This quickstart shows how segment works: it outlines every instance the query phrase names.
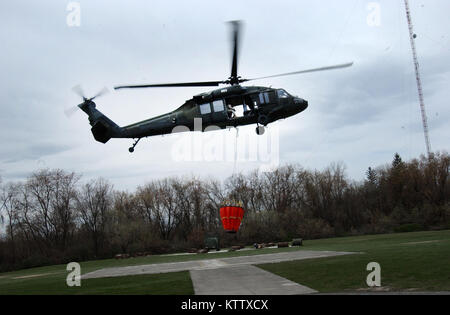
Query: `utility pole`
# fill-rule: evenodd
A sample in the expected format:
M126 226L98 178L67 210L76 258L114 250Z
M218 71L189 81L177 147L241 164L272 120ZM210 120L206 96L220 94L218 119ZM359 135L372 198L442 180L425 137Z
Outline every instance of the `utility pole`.
M425 108L423 93L421 80L420 78L419 65L416 51L415 42L416 34L414 34L412 21L411 17L409 4L408 0L404 0L407 18L410 37L411 47L412 51L416 77L420 105L422 118L425 141L428 157L430 157L431 150L431 146L429 137L427 117L426 115Z

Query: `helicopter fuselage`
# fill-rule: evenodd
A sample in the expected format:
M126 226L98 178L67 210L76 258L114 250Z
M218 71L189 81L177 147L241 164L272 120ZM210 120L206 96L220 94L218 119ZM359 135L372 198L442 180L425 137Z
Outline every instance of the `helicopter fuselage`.
M188 100L184 104L174 111L120 128L121 132L115 137L126 138L139 138L185 131L207 131L253 124L266 125L277 120L292 116L306 109L309 103L302 99L288 94L286 90L255 86L249 87L235 85L199 94Z
M352 66L354 62L342 64L297 71L255 78L242 78L238 73L238 56L240 21L231 21L233 50L230 76L226 80L165 83L115 86L114 89L137 88L186 87L214 86L227 85L208 92L199 94L186 101L183 105L174 111L122 127L117 126L114 122L97 110L93 99L104 93L102 92L90 98L86 98L80 89L73 90L83 98L83 102L77 106L88 114L92 133L97 141L105 143L112 138L132 138L137 139L129 149L132 153L140 138L186 131L209 131L253 124L257 124L256 133L261 136L264 132L264 127L277 120L292 116L305 110L308 106L308 102L303 99L289 94L283 89L277 89L269 87L253 86L241 86L240 83L257 80L344 68Z

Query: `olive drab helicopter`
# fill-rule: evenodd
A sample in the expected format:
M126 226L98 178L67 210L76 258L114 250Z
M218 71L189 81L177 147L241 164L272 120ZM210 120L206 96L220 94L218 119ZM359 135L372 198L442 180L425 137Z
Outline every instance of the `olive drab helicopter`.
M308 101L293 95L282 89L258 86L241 86L240 83L261 79L349 67L354 63L349 63L280 74L249 79L245 79L238 75L238 69L239 37L241 24L240 20L230 22L232 29L232 41L233 45L231 74L228 79L220 81L195 82L117 86L113 89L135 88L178 87L209 87L223 85L225 86L212 91L195 95L178 108L170 112L129 125L121 127L97 110L93 100L107 91L103 90L92 98L86 98L79 86L74 87L74 91L82 97L84 101L77 106L88 115L94 139L105 144L110 138L131 138L135 140L128 152L132 152L141 138L172 133L176 127L183 127L185 131L208 131L208 126L215 126L221 129L246 125L257 124L256 131L258 135L264 134L264 127L274 121L292 116L305 110L308 106ZM201 129L198 128L198 119L201 119Z

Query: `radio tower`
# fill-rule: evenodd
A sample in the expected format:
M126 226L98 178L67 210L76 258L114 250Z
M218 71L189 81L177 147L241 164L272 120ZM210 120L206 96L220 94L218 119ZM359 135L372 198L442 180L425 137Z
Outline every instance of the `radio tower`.
M430 157L431 150L431 146L429 138L427 118L426 114L423 94L422 87L419 70L419 65L416 50L415 44L415 40L416 36L413 31L413 27L408 0L404 0L407 18L410 38L411 45L413 56L418 91L421 111L423 127L424 131L425 141L428 157Z

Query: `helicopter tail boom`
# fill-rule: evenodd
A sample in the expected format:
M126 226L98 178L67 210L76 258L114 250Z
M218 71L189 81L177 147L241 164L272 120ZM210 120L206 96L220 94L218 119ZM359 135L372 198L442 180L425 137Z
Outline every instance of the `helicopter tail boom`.
M95 139L96 140L102 143L106 143L111 138L120 136L120 127L116 124L110 119L102 113L96 109L95 103L91 101L87 101L79 105L80 109L84 111L89 117L89 121L91 126L92 126L91 131Z

